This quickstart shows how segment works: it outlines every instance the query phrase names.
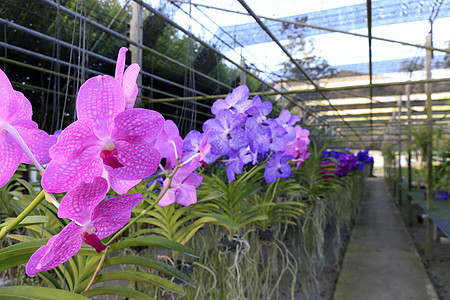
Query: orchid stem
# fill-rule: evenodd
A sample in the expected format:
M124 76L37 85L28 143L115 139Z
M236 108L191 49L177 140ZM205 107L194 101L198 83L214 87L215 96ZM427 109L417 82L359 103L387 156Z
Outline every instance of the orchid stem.
M170 188L173 177L179 168L180 167L178 164L177 166L169 176L169 182L162 192L158 197L150 206L145 209L137 216L128 223L111 238L104 244L107 246L111 244L113 240L114 240L118 237L127 229L145 215L146 215L148 211L152 210L167 191Z
M43 190L41 190L41 191L36 197L28 206L25 210L21 213L8 225L4 227L0 230L0 240L1 240L5 237L7 233L13 229L17 225L27 216L35 209L44 198L44 194L47 193Z
M103 264L109 249L111 248L107 246L102 257L88 285L84 291L84 292L88 291L93 284Z

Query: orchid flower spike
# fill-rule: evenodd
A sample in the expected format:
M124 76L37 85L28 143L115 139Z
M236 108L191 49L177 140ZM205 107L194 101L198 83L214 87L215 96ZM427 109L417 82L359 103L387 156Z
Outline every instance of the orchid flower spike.
M107 247L102 244L101 239L108 237L124 226L130 219L131 215L131 211L143 198L141 194L137 193L117 197L102 201L109 189L108 183L103 177L95 177L92 183L81 183L65 195L61 202L57 217L73 219L60 233L52 237L45 246L40 247L31 257L26 266L26 273L30 276L54 268L68 260L80 250L83 241L94 248L99 253Z
M49 135L44 131L38 129L38 125L32 120L32 106L28 99L21 93L13 90L11 83L4 72L0 69L0 168L0 187L6 184L15 172L20 163L34 164L41 174L44 170L41 165L50 162L49 149L56 142L56 137Z

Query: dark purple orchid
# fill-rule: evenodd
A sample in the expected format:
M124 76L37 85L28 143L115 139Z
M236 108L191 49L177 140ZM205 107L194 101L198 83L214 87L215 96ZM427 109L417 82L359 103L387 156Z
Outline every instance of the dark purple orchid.
M359 161L363 164L363 168L365 167L364 165L367 165L374 162L374 161L373 157L369 156L369 149L364 150L366 151L361 151L357 153L356 158Z
M339 156L338 160L337 169L335 174L340 177L347 176L348 173L354 171L361 170L363 167L362 163L357 160L355 156L351 153L343 153Z

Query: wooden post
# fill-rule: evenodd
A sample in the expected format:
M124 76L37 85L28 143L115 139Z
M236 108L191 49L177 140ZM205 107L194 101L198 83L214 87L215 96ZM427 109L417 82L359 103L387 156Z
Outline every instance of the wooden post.
M434 195L433 188L433 182L432 159L432 108L431 91L431 87L430 83L425 83L426 99L427 125L429 138L427 148L426 158L427 162L427 203L426 201L427 210L433 210L433 199ZM429 218L426 218L426 244L425 255L428 260L432 259L433 255L432 251L433 233L433 227ZM426 56L425 60L426 66L426 78L429 79L431 78L431 64L432 54L431 50L426 50ZM426 38L426 46L432 46L432 39L431 34L428 34Z
M137 3L133 1L132 8L132 17L130 23L130 39L136 42L140 45L143 43L143 14L142 7ZM130 45L129 49L131 53L131 63L137 63L142 69L142 63L143 49L134 45ZM135 107L142 107L142 90L140 87L142 84L142 76L143 75L139 74L137 80L137 84L139 88L138 94L136 98Z
M408 140L407 149L408 155L407 159L408 169L408 192L410 192L412 187L412 179L411 156L411 146L412 142L411 135L411 103L410 99L411 91L411 86L406 84L405 89L407 104L408 127ZM409 197L409 193L407 197L408 201L407 220L408 225L411 226L412 222L412 205L410 195Z

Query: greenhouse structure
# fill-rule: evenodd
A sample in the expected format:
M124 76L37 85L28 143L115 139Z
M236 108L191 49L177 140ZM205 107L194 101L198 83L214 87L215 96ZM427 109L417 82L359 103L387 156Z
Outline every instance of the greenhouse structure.
M210 299L214 300L293 299L449 299L450 289L450 2L445 0L324 0L318 1L296 0L0 0L0 299Z

